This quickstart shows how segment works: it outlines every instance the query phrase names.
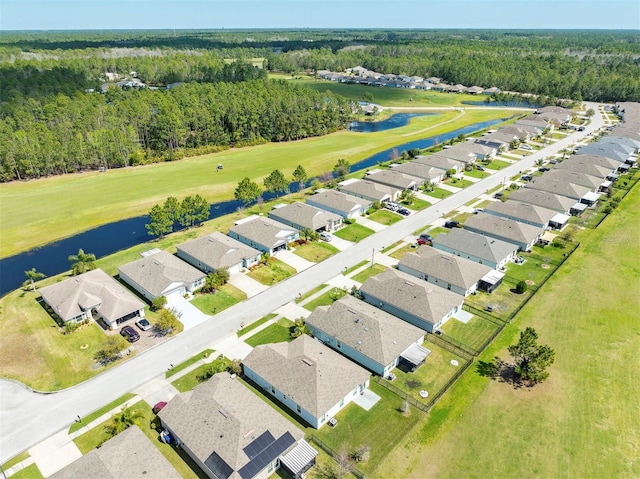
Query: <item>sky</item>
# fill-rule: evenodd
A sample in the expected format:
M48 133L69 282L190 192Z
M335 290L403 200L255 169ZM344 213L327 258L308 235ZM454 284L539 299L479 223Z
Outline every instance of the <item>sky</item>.
M0 31L13 30L161 29L279 28L428 28L545 29L625 29L640 30L640 0L305 0L30 0L0 0Z

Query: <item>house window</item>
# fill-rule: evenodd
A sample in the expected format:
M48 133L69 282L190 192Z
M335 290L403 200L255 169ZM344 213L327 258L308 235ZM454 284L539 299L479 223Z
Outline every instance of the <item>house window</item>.
M337 341L336 346L339 350L341 347L341 342L339 341Z
M447 289L450 290L451 290L451 284L448 283Z
M296 405L296 409L299 414L301 413L301 409L300 405Z
M274 386L271 386L270 391L271 389L271 393L275 395L275 391L276 391Z

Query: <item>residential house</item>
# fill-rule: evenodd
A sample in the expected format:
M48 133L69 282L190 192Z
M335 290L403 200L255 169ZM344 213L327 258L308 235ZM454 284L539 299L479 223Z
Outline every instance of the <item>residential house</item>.
M475 162L478 158L478 148L474 147L472 142L461 142L463 143L458 143L452 146L434 154L435 155L442 156L452 160L460 162L464 165Z
M363 300L397 317L431 333L440 329L443 324L461 309L463 298L459 295L446 289L438 287L398 270L390 269L366 280L359 290Z
M490 237L483 234L474 233L464 229L454 228L447 234L439 234L432 240L433 248L450 253L499 270L504 269L505 265L517 255L518 248L515 244Z
M257 215L253 215L236 222L229 230L228 235L247 245L272 255L280 250L287 250L288 244L299 239L299 231L287 225L269 218Z
M491 267L448 253L441 251L429 246L423 245L416 250L408 253L403 256L397 266L398 270L466 297L477 290L479 281L493 269Z
M52 475L47 476L51 479L72 479L83 478L106 479L150 479L154 478L171 479L179 479L183 477L172 465L137 425L133 425L123 431Z
M392 167L392 169L411 176L417 177L429 182L438 183L442 181L446 174L446 170L414 161L409 161Z
M498 239L516 244L521 251L529 251L543 232L541 228L533 226L509 219L482 212L480 213L473 215L465 221L464 228L469 231L487 235L492 237Z
M425 331L350 295L346 295L329 306L320 306L306 319L306 323L315 338L380 376L385 377L398 365L405 355L410 359L404 359L414 367L420 365L430 352L421 346L424 341ZM423 358L416 363L412 362L416 356Z
M586 145L580 148L580 154L603 156L610 158L621 163L625 163L632 166L637 162L637 156L634 156L635 147L631 146L614 141L601 141L603 140Z
M567 197L551 193L544 191L525 188L521 188L511 192L509 196L509 201L516 201L542 207L548 209L550 209L558 213L568 213L573 205L575 204L575 200Z
M535 133L533 134L537 136L541 134L546 130L553 131L555 128L555 124L542 117L538 115L529 115L525 117L518 120L514 122L514 126L531 131L532 128Z
M269 218L300 230L307 229L320 232L325 231L329 232L339 228L342 224L342 216L315 207L305 203L295 202L287 205L283 204L277 205L269 212Z
M425 179L403 173L394 169L381 170L375 169L366 173L365 179L379 183L396 189L405 190L409 189L414 190L418 189L424 182Z
M523 186L527 189L539 190L570 198L579 201L590 193L592 193L590 188L570 183L549 177L547 179L544 175L541 177L536 177L530 182Z
M483 93L484 89L481 87L477 86L474 86L466 88L465 93L471 94L475 95Z
M529 141L534 135L529 131L523 128L521 128L515 125L508 125L510 126L501 127L498 131L504 134L512 135L517 138L522 142Z
M567 159L555 165L554 169L582 173L586 174L586 175L599 178L601 181L605 180L614 181L618 176L616 173L618 167L612 166L601 166L593 162L582 160L577 156L572 156ZM607 159L604 157L598 157L608 161L613 161ZM587 155L579 155L583 157Z
M498 148L485 145L476 142L471 139L463 144L467 146L463 147L471 153L475 155L476 159L481 160L489 160L494 158L498 153ZM460 148L463 149L462 145Z
M485 207L484 211L489 214L510 219L522 223L544 229L549 229L549 221L559 213L556 211L539 206L510 199L505 202L492 202Z
M227 269L232 275L257 264L260 260L261 252L244 244L237 240L220 232L215 232L209 235L191 240L177 246L177 256L197 268L207 273L223 268Z
M535 114L549 121L553 122L557 125L565 124L570 121L573 115L571 111L562 107L556 106L546 106L536 110Z
M478 144L484 146L494 149L499 153L506 151L510 148L510 144L512 140L508 140L501 135L498 137L494 136L494 134L487 134L479 138L474 139L473 141Z
M78 323L86 320L101 319L113 330L119 325L134 318L144 318L145 304L133 295L124 287L113 278L100 269L96 269L42 288L39 291L43 300L62 321Z
M608 180L589 175L581 171L574 171L563 169L557 169L555 168L548 172L547 172L540 177L534 177L532 181L543 181L561 181L586 187L593 191L598 191L602 189L603 183Z
M461 84L457 84L455 85L449 85L445 90L446 92L453 93L463 93L466 91L467 87Z
M604 156L596 155L579 154L575 155L572 155L569 159L580 162L589 163L599 167L605 168L614 172L617 176L617 172L621 164L620 162ZM558 165L558 166L567 161L567 159ZM584 171L588 174L588 171Z
M284 342L257 346L243 361L244 375L255 383L311 426L317 429L326 423L368 387L371 374L365 369L339 354L323 344L304 333L290 343Z
M490 95L488 96L498 93L502 92L501 91L499 88L495 87L492 87L485 89L483 92L484 95Z
M334 190L319 190L314 194L306 199L306 203L316 207L339 215L345 218L353 218L364 215L367 209L371 207L373 201L351 195Z
M462 172L466 164L462 161L454 160L439 152L434 154L416 157L413 161L414 162L422 164L447 171L451 169L455 170L456 174Z
M316 462L317 451L304 441L304 433L266 402L228 373L219 373L189 392L178 394L158 413L162 426L169 432L175 442L197 465L207 477L215 479L265 479L273 475L280 466L297 479Z
M353 178L346 180L338 184L338 190L343 193L373 202L381 202L394 201L398 198L402 191L402 190L378 183L373 181Z
M206 275L181 259L165 251L159 251L132 262L118 268L119 278L130 286L151 302L156 298L162 296L167 297L174 294L182 296L192 293L204 285Z

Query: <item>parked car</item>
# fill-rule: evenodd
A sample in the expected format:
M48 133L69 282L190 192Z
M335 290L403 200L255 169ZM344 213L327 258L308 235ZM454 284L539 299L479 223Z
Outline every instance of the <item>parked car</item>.
M421 245L425 245L431 243L432 239L431 235L424 233L422 235L421 233L417 240L417 244Z
M324 231L320 233L320 239L324 240L322 241L331 242L332 240L332 235L329 233L325 231Z
M524 144L520 146L520 148L528 151L532 151L533 149L530 145Z
M130 326L126 326L121 329L120 334L128 341L132 343L137 341L141 338L140 337L139 333L132 327Z
M476 169L480 171L485 171L485 167L481 165L476 165Z
M494 194L494 198L499 199L501 199L504 195L505 194L501 192L497 192Z
M401 208L399 204L394 202L386 202L385 204L385 208L390 210L393 211L397 211Z
M152 411L154 414L158 414L167 404L168 403L164 401L160 401L162 402L159 402L153 406Z
M444 227L447 228L451 229L452 228L456 228L460 227L460 223L458 221L454 220L449 220L444 223Z
M546 167L541 167L537 169L539 170L537 171L543 172L550 171L550 168Z
M521 178L523 181L527 181L528 182L532 180L533 179L532 175L526 174L521 177Z
M143 331L146 331L151 329L152 327L151 323L147 320L143 318L135 322L136 326Z
M551 164L555 164L553 165L557 164L557 160L553 159L548 162Z
M397 210L398 213L404 216L409 216L411 213L409 209L405 208L401 208Z

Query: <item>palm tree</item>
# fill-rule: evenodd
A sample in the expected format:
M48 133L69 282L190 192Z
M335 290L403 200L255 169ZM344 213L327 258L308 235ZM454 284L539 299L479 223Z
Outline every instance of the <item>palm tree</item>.
M308 334L311 332L310 331L303 317L299 317L301 318L296 319L294 323L294 326L291 331L291 335L294 339L304 334Z
M35 293L36 291L35 282L46 277L46 275L40 272L36 271L33 267L32 269L24 272L27 278L23 283L23 287L30 285Z
M109 437L113 437L122 432L133 425L137 425L139 421L143 416L142 412L139 410L135 410L131 408L124 409L118 414L114 416L111 422L104 427L105 432Z
M71 255L67 258L72 264L72 274L73 276L81 274L96 269L96 256L91 253L86 253L80 248L77 255Z

